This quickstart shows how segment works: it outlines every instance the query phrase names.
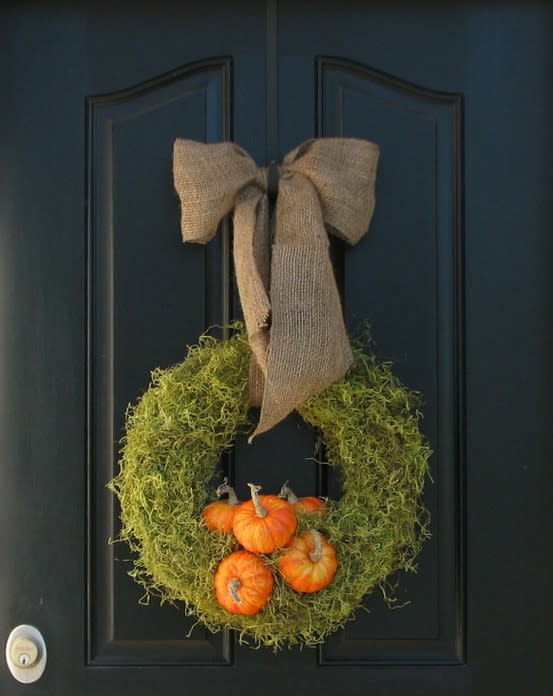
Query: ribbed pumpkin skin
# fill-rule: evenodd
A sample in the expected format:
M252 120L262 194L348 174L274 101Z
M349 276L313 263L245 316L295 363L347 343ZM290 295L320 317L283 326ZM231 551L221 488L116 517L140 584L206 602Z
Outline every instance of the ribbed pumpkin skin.
M312 496L300 497L295 505L300 509L307 513L314 514L318 514L324 517L327 512L326 507L324 501L319 498Z
M306 496L298 498L294 491L289 486L287 480L283 485L279 494L279 497L285 499L289 503L304 512L310 514L318 514L324 517L327 513L325 502L320 498L313 496Z
M286 545L295 533L297 525L297 519L293 506L278 496L274 495L261 495L258 500L267 513L264 517L259 517L254 504L252 500L242 503L235 513L233 527L234 534L241 545L246 549L254 553L270 553Z
M319 535L322 548L319 560L313 561L310 555L316 550L316 544L312 532L307 531L293 538L278 560L277 565L285 581L295 590L302 593L312 593L321 590L331 582L336 572L338 564L335 549L323 535Z
M270 568L264 561L254 554L244 550L240 550L232 553L220 562L214 577L214 582L216 597L219 603L228 611L235 614L251 615L257 613L267 604L274 585L274 578ZM231 591L231 583L240 584Z
M218 531L224 533L232 533L235 513L239 506L231 504L226 500L217 500L207 505L202 512L202 516L208 528L214 531Z

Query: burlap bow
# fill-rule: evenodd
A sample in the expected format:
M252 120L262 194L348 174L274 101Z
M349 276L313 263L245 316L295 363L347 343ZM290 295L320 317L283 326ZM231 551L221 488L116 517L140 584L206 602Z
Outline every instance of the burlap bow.
M261 407L260 420L251 438L270 429L295 408L343 376L352 362L352 355L344 324L340 300L329 255L327 230L353 245L367 232L374 208L374 183L379 151L377 144L362 140L342 138L322 138L307 141L287 155L279 168L278 194L272 224L269 224L268 169L258 167L244 150L229 141L212 145L178 138L174 144L174 181L181 203L181 227L184 241L206 243L214 236L222 218L234 209L234 258L237 283L252 355L250 374L250 402Z

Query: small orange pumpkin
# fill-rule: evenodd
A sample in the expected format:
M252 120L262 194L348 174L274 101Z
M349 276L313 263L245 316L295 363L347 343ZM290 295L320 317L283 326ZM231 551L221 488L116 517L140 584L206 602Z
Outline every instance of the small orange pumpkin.
M307 513L319 514L324 517L327 513L325 502L320 498L313 496L307 496L298 498L292 489L288 485L288 480L283 485L279 494L279 497L286 499L291 505L296 505L301 510Z
M286 501L276 495L257 495L262 487L249 483L252 499L241 504L234 517L233 530L238 541L246 549L252 552L269 554L288 543L296 531L297 520L294 508Z
M227 611L236 614L252 615L258 612L267 604L273 588L274 580L271 570L265 562L253 553L243 550L238 550L223 559L219 564L214 577L215 594L218 601Z
M284 579L295 591L303 593L311 593L319 591L330 584L336 572L338 564L335 549L325 537L318 531L311 529L293 538L280 557L277 562L278 568Z
M217 488L216 493L219 498L224 494L228 494L227 500L218 500L208 504L202 511L202 516L209 529L225 533L231 533L233 528L233 523L235 512L240 504L235 492L233 488L227 484L227 479L225 478L222 484Z

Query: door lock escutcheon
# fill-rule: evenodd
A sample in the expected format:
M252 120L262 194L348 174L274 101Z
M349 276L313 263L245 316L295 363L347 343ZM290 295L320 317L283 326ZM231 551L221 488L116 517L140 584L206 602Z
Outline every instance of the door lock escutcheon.
M37 681L42 675L46 666L46 645L40 632L36 627L28 625L20 625L11 631L6 644L6 659L10 672L15 679L23 683L31 683Z

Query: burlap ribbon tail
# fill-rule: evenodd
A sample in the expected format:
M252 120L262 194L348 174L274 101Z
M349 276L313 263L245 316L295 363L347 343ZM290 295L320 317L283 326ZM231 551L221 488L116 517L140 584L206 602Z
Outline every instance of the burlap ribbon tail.
M379 149L376 144L363 140L347 138L320 138L307 141L289 153L278 168L279 182L273 219L269 221L269 169L258 166L243 149L230 142L208 144L182 139L175 140L173 165L174 183L181 202L181 225L183 241L205 244L214 236L222 218L233 210L233 250L237 284L252 355L249 386L251 404L261 406L259 422L251 438L272 428L296 407L343 376L352 363L352 354L344 323L342 309L329 254L328 230L353 246L366 233L374 210L374 186Z

